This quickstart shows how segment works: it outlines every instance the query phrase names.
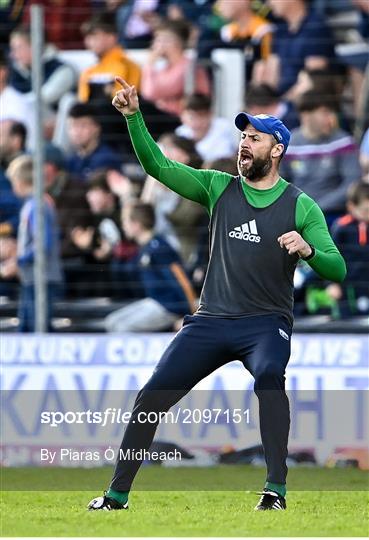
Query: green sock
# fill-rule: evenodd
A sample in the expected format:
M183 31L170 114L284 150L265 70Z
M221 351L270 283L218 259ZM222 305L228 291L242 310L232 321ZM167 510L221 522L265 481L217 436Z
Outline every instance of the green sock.
M285 497L287 492L285 484L280 484L268 482L266 482L265 487L266 488L270 490L274 491L283 497Z
M106 494L106 496L111 498L115 500L121 504L125 504L128 500L129 491L116 491L110 488L109 488Z

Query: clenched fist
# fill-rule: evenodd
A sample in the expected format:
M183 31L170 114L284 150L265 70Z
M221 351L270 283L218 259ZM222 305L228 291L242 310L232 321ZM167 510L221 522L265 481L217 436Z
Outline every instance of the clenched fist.
M116 93L112 101L112 105L123 115L130 115L136 113L139 109L139 104L137 92L135 86L131 86L122 78L117 76L115 79L118 84L123 88Z
M310 256L312 252L311 246L304 240L300 234L295 231L291 231L284 234L277 239L279 243L281 248L285 247L290 255L296 253L302 258L305 258Z

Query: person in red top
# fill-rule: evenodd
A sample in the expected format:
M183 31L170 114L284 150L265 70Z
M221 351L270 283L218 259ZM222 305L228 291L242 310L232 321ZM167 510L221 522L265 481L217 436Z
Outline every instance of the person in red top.
M331 297L339 302L340 311L343 316L362 313L369 313L369 197L369 184L362 182L351 184L348 194L347 203L348 214L338 219L332 226L332 237L347 262L347 277L343 286L333 282L327 288L327 292Z
M148 63L144 66L142 74L141 93L144 98L152 102L160 109L169 113L179 116L183 109L187 78L191 76L192 60L184 53L190 34L190 29L186 21L173 21L167 20L160 25L155 32L154 38L149 56ZM194 88L190 89L190 93L194 92L209 95L210 91L210 82L204 69L197 67L194 74Z
M91 2L88 0L78 0L78 3L74 0L29 0L24 11L23 22L28 27L30 23L30 7L34 4L42 5L45 10L45 27L48 40L61 50L80 49L84 48L82 35L80 31L81 24L91 16Z

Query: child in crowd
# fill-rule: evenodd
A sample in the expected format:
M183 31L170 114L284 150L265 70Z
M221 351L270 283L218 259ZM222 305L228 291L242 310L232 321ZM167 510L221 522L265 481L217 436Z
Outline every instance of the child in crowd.
M185 99L183 111L181 115L182 125L177 128L175 132L179 136L191 139L195 142L196 150L203 160L213 160L232 157L236 156L238 144L235 137L234 128L231 123L227 119L215 116L212 110L212 103L210 97L202 94L193 94Z
M347 203L348 214L338 219L332 226L332 236L337 246L345 258L347 266L347 276L343 285L331 284L326 289L330 297L338 301L340 309L342 315L348 314L369 313L369 285L368 281L369 269L369 183L359 182L351 185L348 192Z
M19 332L35 332L35 282L34 267L36 230L35 199L33 195L33 167L32 156L22 155L13 160L8 167L7 174L12 184L14 193L24 201L21 209L17 240L17 262L20 285L19 316ZM46 257L45 272L45 278L47 285L47 309L46 318L48 331L52 331L52 306L58 287L62 280L61 265L59 247L59 231L54 206L50 197L45 194L44 205L44 218L45 230L44 245Z
M141 278L146 298L139 300L108 315L106 319L106 329L111 332L138 331L147 332L165 330L171 328L178 319L194 311L195 303L195 296L191 285L184 271L178 253L160 236L155 234L155 214L152 206L141 202L126 203L122 213L122 225L127 238L136 241L140 247L137 259L138 274Z

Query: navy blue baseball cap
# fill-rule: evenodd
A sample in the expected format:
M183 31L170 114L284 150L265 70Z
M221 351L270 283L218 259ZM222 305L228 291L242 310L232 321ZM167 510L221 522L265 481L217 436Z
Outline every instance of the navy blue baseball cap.
M240 112L235 119L235 125L240 131L244 131L247 125L250 124L259 131L272 135L280 143L284 145L283 155L285 153L289 144L291 134L290 132L280 119L270 115L265 114L261 114L253 116L244 112Z

